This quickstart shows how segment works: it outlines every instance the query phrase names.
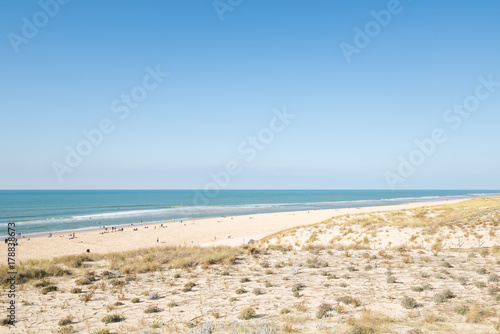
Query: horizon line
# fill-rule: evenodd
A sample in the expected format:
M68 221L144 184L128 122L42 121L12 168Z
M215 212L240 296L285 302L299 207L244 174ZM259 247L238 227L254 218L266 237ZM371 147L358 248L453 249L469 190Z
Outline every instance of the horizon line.
M237 188L233 189L218 189L218 191L353 191L357 190L384 191L462 191L500 191L500 189L456 188L412 188L396 189L374 188L344 188L340 189L328 188L323 189L313 188ZM203 191L206 189L192 188L80 188L68 189L30 188L14 189L0 189L0 191L69 191L73 190L78 191L102 191L115 190L132 191L136 190L143 191Z

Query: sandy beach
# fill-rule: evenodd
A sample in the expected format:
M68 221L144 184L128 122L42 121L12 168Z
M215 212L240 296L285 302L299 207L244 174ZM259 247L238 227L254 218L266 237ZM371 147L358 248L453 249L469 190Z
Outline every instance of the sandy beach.
M189 245L202 246L225 245L233 246L245 244L252 239L257 240L274 233L294 227L318 223L330 218L347 214L369 213L457 203L463 200L449 200L443 201L409 203L400 205L337 209L259 214L221 217L166 223L161 228L161 224L147 225L137 225L125 227L123 232L111 232L111 228L108 228L109 233L102 233L104 230L92 230L81 232L76 232L76 238L72 239L69 233L54 234L50 237L43 235L35 237L19 239L19 245L17 249L17 260L21 261L29 259L49 259L57 256L83 254L88 248L93 253L103 253L116 252L156 246ZM6 245L2 243L2 251L6 253Z

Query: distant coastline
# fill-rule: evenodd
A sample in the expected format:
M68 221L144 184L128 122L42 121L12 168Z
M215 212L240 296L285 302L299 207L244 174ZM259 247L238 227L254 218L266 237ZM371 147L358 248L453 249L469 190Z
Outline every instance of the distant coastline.
M8 191L2 190L0 194L0 236L5 237L7 232L3 227L13 221L21 236L30 237L52 233L76 233L99 229L103 226L119 228L134 225L158 224L217 217L269 213L352 208L402 204L407 203L440 201L450 199L462 199L500 195L500 191L468 190L409 190L395 191L373 190L223 190L206 205L193 205L192 201L197 191L185 190L71 190L57 191L43 190Z
M215 217L178 221L169 224L159 223L129 226L123 228L122 232L116 232L110 228L106 231L99 229L75 232L54 233L50 236L46 234L19 239L19 248L24 250L17 255L19 260L23 261L29 259L47 259L60 256L82 254L88 249L93 253L105 253L125 251L158 246L212 246L216 245L237 246L246 244L251 240L258 240L276 232L299 226L315 224L330 218L347 214L355 214L379 212L435 206L458 203L467 199L450 199L446 200L397 204L376 206L300 211L262 213L246 215ZM0 248L5 246L0 243Z

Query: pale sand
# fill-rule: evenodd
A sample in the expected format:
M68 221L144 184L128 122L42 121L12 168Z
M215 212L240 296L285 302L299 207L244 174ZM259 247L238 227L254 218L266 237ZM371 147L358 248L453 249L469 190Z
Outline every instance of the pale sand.
M220 217L177 222L163 223L168 228L161 228L160 224L152 225L137 225L125 227L123 232L100 234L102 230L76 232L76 239L68 239L70 233L54 234L50 239L47 235L20 239L16 252L17 262L29 259L46 259L66 255L83 254L88 248L93 253L103 253L124 251L156 246L177 245L199 245L203 246L222 245L240 245L247 242L251 239L257 240L271 234L293 227L318 223L332 217L348 214L369 213L457 203L464 200L447 200L445 201L410 203L399 205L353 208L257 214L249 215ZM2 253L6 254L6 245L2 243ZM132 230L138 227L138 231Z

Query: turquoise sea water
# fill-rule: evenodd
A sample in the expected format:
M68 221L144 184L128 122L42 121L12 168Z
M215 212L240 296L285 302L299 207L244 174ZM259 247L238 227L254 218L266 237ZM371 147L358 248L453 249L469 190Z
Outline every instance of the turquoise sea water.
M74 231L98 228L102 226L120 226L141 223L165 222L193 218L286 211L292 211L385 205L413 202L500 195L500 191L468 190L399 190L395 191L385 190L226 190L220 191L208 201L198 192L190 190L20 190L1 190L0 195L0 236L7 236L7 223L16 222L16 231L26 236L53 232Z

